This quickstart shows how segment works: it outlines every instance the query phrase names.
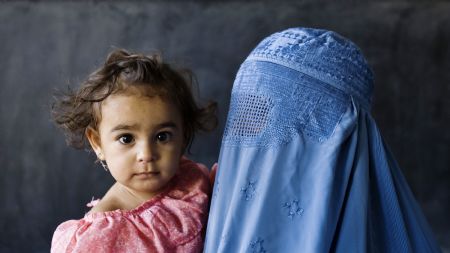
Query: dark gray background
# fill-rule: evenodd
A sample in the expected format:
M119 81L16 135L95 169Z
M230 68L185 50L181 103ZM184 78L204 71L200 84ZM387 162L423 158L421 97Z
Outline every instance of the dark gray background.
M0 252L48 252L52 234L57 225L64 220L82 217L87 210L84 206L93 196L101 197L113 180L94 160L94 155L66 147L63 134L52 124L49 111L53 92L70 86L74 87L104 61L105 55L115 47L123 47L134 51L145 52L161 50L169 61L191 68L197 75L199 82L199 94L203 102L210 97L219 103L220 127L210 135L201 135L194 144L192 158L210 165L217 159L223 127L227 111L230 89L239 65L254 46L264 37L276 31L295 26L308 26L334 30L356 42L361 48L375 71L376 83L373 114L388 144L397 158L443 249L450 253L450 160L450 3L434 1L416 2L388 1L373 3L369 1L350 1L335 3L324 1L261 1L176 1L122 2L88 1L79 2L27 1L22 2L2 1L0 5L0 181Z

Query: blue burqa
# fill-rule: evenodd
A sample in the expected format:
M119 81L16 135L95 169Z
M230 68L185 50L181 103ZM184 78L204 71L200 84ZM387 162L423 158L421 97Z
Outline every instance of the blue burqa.
M372 71L357 46L345 38L333 32L315 29L293 28L274 34L264 39L251 53L240 67L233 86L230 107L220 153L218 171L214 187L204 251L208 253L265 252L269 253L310 252L441 252L423 214L392 155L389 151L370 112L373 84Z

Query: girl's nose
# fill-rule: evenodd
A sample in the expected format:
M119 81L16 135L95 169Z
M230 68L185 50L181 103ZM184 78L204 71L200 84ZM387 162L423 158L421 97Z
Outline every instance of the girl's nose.
M150 143L143 143L139 149L137 156L138 161L146 163L151 162L157 159L157 151L155 145L154 145Z

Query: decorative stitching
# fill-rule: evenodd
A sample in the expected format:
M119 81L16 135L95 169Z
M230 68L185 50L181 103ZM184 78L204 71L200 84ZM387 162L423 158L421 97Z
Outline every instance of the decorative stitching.
M304 135L317 142L324 142L330 138L342 116L350 105L351 97L363 108L369 111L373 87L373 74L359 48L350 41L333 32L324 30L303 28L293 28L272 35L263 40L251 53L239 70L233 88L228 119L223 140L223 146L241 146L274 147L286 144L296 135Z
M360 104L370 110L371 99L373 87L373 73L359 49L355 44L343 37L333 32L319 29L293 28L272 35L263 40L251 53L247 60L261 60L277 62L283 62L286 66L306 74L310 74L333 86L342 90L358 99Z
M251 180L247 182L245 186L241 188L241 193L242 191L243 195L247 201L251 200L254 196L256 192L256 181L251 181Z
M241 137L256 137L265 127L269 119L269 113L273 105L270 99L262 95L258 95L245 93L238 96L233 96L231 100L232 107L230 109L230 116L225 131L225 135L229 135Z
M302 133L314 140L320 142L327 140L332 134L343 113L350 104L348 95L337 89L312 78L308 76L302 75L295 71L281 66L275 66L271 63L257 62L248 62L241 67L242 73L238 74L231 98L231 102L223 140L224 146L246 146L273 147L282 145L290 141L294 136ZM276 83L278 89L272 89ZM267 71L274 72L268 75ZM244 74L249 72L257 74Z
M296 216L302 216L304 211L304 209L299 206L299 202L298 200L294 200L290 202L285 202L283 206L282 207L286 209L288 217L292 219Z
M253 240L250 244L251 250L252 253L263 253L267 252L264 247L264 244L263 246L264 240L262 238L258 237L254 242Z

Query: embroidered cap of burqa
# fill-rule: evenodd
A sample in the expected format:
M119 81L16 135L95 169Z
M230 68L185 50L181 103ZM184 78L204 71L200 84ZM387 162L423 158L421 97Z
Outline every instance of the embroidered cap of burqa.
M303 28L293 28L272 35L264 39L251 53L241 66L237 74L232 91L230 106L219 158L219 167L214 187L204 251L208 253L269 252L439 252L439 248L429 227L398 166L383 140L370 111L373 88L373 75L371 70L358 47L347 39L331 31Z

